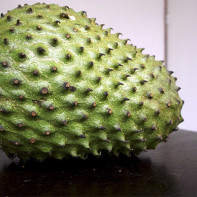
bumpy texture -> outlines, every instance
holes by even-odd
[[[94,19],[89,19],[84,11],[78,13],[66,6],[62,7],[56,5],[36,4],[31,6],[25,5],[1,15],[0,24],[0,147],[10,156],[17,156],[23,159],[34,158],[41,160],[50,157],[60,159],[70,156],[85,158],[89,154],[100,155],[102,151],[106,150],[115,154],[122,153],[129,155],[131,151],[136,154],[144,150],[155,148],[158,143],[166,140],[167,135],[172,132],[183,119],[180,114],[183,103],[176,92],[180,89],[175,85],[176,78],[171,77],[172,72],[167,71],[160,61],[156,61],[153,56],[142,54],[142,50],[118,38],[119,34],[111,34],[109,29],[103,29],[103,25],[98,25]]]

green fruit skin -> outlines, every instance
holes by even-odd
[[[86,158],[88,154],[100,155],[102,151],[108,151],[117,155],[121,153],[128,155],[132,152],[137,155],[142,151],[155,148],[158,143],[165,141],[168,135],[177,128],[178,124],[183,121],[181,111],[183,103],[178,94],[179,88],[175,85],[176,80],[163,65],[162,61],[156,61],[155,57],[143,54],[142,50],[124,40],[119,39],[119,34],[110,34],[111,29],[103,29],[102,25],[96,24],[95,19],[88,19],[85,11],[77,12],[67,7],[61,7],[57,5],[36,4],[16,8],[0,18],[0,147],[10,156],[17,156],[24,160],[31,158],[42,160],[49,158],[63,159],[70,156],[75,157]]]

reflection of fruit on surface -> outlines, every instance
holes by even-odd
[[[61,159],[67,156],[78,156],[83,158],[90,153],[98,156],[102,150],[107,150],[116,154],[120,152],[127,154],[133,152],[137,154],[143,150],[155,148],[158,143],[164,141],[169,133],[176,129],[177,125],[183,120],[180,114],[183,103],[176,92],[180,89],[175,85],[176,78],[171,77],[172,73],[166,70],[161,61],[158,61],[152,56],[142,54],[142,50],[118,38],[119,34],[111,34],[110,29],[103,29],[102,25],[95,24],[95,19],[89,19],[84,11],[78,13],[67,7],[60,7],[56,5],[36,4],[31,6],[25,5],[9,12],[5,15],[1,14],[0,23],[0,63],[0,140],[2,149],[9,155],[16,155],[24,159],[31,157],[41,160],[50,157]]]

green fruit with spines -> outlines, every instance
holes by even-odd
[[[128,155],[132,152],[137,154],[144,150],[155,148],[158,143],[165,141],[167,137],[183,119],[180,114],[183,103],[178,94],[179,89],[175,83],[176,79],[165,68],[162,61],[157,61],[154,56],[142,54],[143,49],[139,49],[123,40],[119,39],[119,34],[110,34],[111,29],[103,29],[103,25],[98,25],[95,20],[87,18],[86,12],[76,12],[67,7],[61,7],[54,4],[48,5],[39,4],[21,6],[0,17],[0,138],[1,148],[10,156],[17,156],[24,160],[31,158],[42,160],[48,157],[52,158],[61,159],[69,156],[85,158],[90,154],[99,155],[105,150],[117,155],[121,153]]]

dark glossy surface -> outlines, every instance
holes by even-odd
[[[0,151],[0,196],[187,196],[197,196],[197,133],[182,130],[172,133],[167,142],[159,144],[156,149],[140,154],[138,158],[129,158],[122,156],[118,158],[106,155],[99,159],[92,157],[85,161],[76,159],[61,161],[48,160],[42,163],[31,161],[25,164],[16,159],[12,160],[8,159],[2,151]]]

